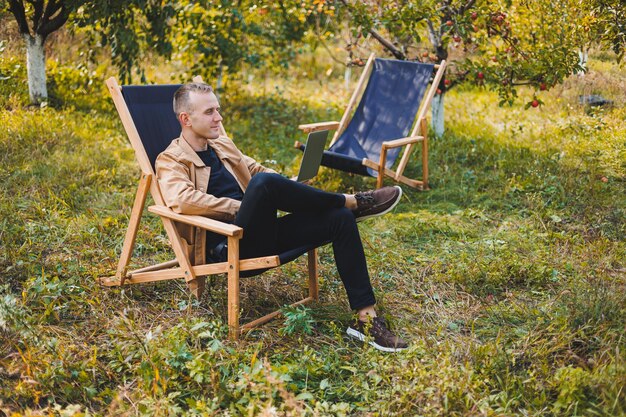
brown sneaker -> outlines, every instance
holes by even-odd
[[[370,321],[364,322],[357,319],[347,328],[347,334],[361,341],[366,341],[372,346],[380,351],[389,352],[397,352],[408,348],[408,343],[398,336],[392,333],[387,327],[384,319],[380,317],[375,317]]]
[[[361,192],[354,194],[357,201],[357,207],[353,212],[357,222],[359,222],[368,218],[382,215],[392,210],[400,200],[402,193],[402,189],[398,186],[391,187],[384,187],[373,191]]]

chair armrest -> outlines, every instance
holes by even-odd
[[[238,226],[222,222],[197,215],[190,215],[180,214],[175,212],[169,208],[164,206],[153,205],[147,208],[150,212],[169,219],[194,226],[226,236],[241,237],[243,234],[243,229]]]
[[[322,130],[336,130],[339,126],[339,122],[333,121],[327,122],[322,122],[307,124],[302,124],[298,126],[298,129],[302,130],[306,133],[309,133]]]
[[[424,136],[411,136],[413,137],[409,137],[397,139],[389,141],[384,141],[382,144],[383,148],[393,148],[407,145],[408,144],[415,143],[424,140]]]

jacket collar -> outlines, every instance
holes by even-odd
[[[221,136],[218,138],[210,141],[209,146],[213,149],[220,160],[230,160],[235,161],[239,159],[232,152],[228,152],[224,146],[223,140],[226,139]],[[188,157],[191,162],[195,165],[199,167],[204,167],[205,165],[201,159],[196,152],[183,137],[181,133],[181,135],[178,139],[178,143],[181,149]]]
[[[215,152],[219,159],[223,161],[227,160],[233,163],[240,159],[237,154],[233,154],[233,151],[227,146],[227,143],[233,143],[224,136],[220,136],[219,138],[214,140],[210,141],[210,146]]]
[[[181,135],[178,139],[178,144],[181,149],[193,164],[199,167],[204,167],[205,165],[201,158],[200,158],[196,152],[183,137],[181,133]]]

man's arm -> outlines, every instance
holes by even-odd
[[[218,198],[197,189],[195,187],[190,177],[189,168],[170,154],[166,152],[158,156],[156,163],[156,172],[163,197],[167,206],[177,213],[196,215],[200,215],[223,221],[233,221],[241,203],[240,201],[228,198]]]

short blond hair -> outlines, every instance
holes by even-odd
[[[173,100],[173,110],[177,117],[183,112],[191,113],[192,109],[190,107],[189,93],[193,92],[204,94],[213,93],[213,89],[210,85],[203,83],[193,82],[184,84],[175,92]]]

